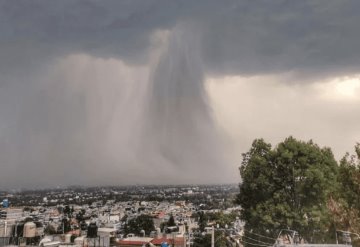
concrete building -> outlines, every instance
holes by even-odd
[[[6,208],[1,210],[0,211],[0,219],[7,220],[15,220],[20,219],[24,216],[23,209],[21,208]]]

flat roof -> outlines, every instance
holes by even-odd
[[[118,231],[117,230],[113,228],[98,228],[98,232],[105,232],[110,233]]]

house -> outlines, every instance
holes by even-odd
[[[141,247],[145,245],[150,243],[153,239],[154,238],[144,237],[127,237],[129,238],[122,239],[115,242],[116,246],[123,247]]]
[[[165,237],[161,238],[156,238],[151,241],[152,244],[156,246],[161,246],[161,244],[165,242],[169,244],[173,247],[182,247],[184,246],[185,238],[183,237],[178,237],[172,238]]]

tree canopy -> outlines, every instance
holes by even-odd
[[[336,230],[348,231],[358,233],[360,232],[360,220],[359,222],[360,214],[360,145],[359,143],[355,145],[355,154],[351,155],[348,153],[340,160],[339,165],[339,169],[337,182],[338,188],[337,186],[338,193],[331,199],[329,203],[329,207],[331,211],[334,223],[334,226]],[[358,238],[354,238],[357,240],[353,244],[353,246],[360,246],[360,242]],[[341,234],[339,234],[339,239],[341,239]]]
[[[151,231],[154,231],[155,229],[153,219],[151,216],[147,215],[141,215],[137,217],[129,220],[126,224],[125,227],[125,232],[126,234],[131,233],[133,233],[137,235],[140,235],[142,230],[145,231],[145,235],[149,235]]]
[[[175,220],[172,214],[169,218],[170,219],[166,222],[162,222],[160,225],[160,227],[161,231],[165,230],[167,227],[171,227],[176,226]]]
[[[240,172],[242,180],[240,184],[240,192],[237,197],[236,202],[242,207],[241,218],[245,221],[245,237],[249,237],[246,232],[253,232],[275,238],[281,229],[296,229],[304,240],[310,242],[325,242],[330,235],[334,236],[333,232],[328,234],[328,230],[331,225],[331,219],[327,205],[329,199],[335,192],[338,167],[331,150],[327,148],[322,148],[310,141],[305,143],[290,136],[273,148],[262,139],[255,140],[248,152],[244,153]]]

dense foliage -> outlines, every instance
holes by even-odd
[[[355,155],[349,155],[348,153],[340,160],[337,184],[338,186],[338,193],[329,201],[329,205],[332,215],[335,229],[349,231],[355,233],[360,233],[360,220],[359,222],[360,214],[360,144],[358,143],[355,147]],[[354,241],[353,245],[360,246],[359,238],[354,233],[352,236]],[[337,238],[341,241],[343,239],[340,231]]]
[[[129,220],[126,224],[125,227],[125,234],[133,233],[140,236],[142,235],[142,231],[144,231],[147,236],[151,233],[150,232],[155,230],[153,219],[151,216],[147,215],[141,215],[137,217]]]
[[[168,227],[171,227],[176,226],[175,220],[173,216],[172,215],[168,218],[170,219],[166,222],[162,222],[160,225],[160,228],[162,232]]]
[[[338,166],[330,149],[319,147],[311,141],[307,142],[298,141],[294,137],[289,137],[272,149],[271,145],[260,139],[254,141],[249,152],[243,154],[243,159],[240,171],[242,181],[239,194],[236,201],[242,208],[241,217],[245,222],[245,238],[254,239],[246,233],[254,232],[268,237],[275,238],[281,229],[295,229],[305,242],[328,242],[335,234],[329,230],[333,223],[327,205],[329,200],[336,191],[336,183]],[[259,239],[256,243],[261,243]]]

